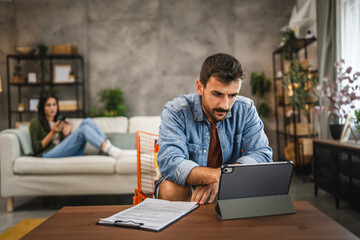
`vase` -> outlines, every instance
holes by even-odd
[[[344,126],[344,124],[330,124],[330,131],[332,138],[336,140],[340,139],[341,133]]]

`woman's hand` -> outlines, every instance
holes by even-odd
[[[60,121],[56,121],[58,122],[55,122],[51,129],[51,130],[42,141],[42,147],[44,148],[51,142],[54,137],[56,133],[58,133],[62,131],[65,125],[65,123]]]
[[[55,133],[58,133],[62,131],[65,125],[65,123],[59,120],[56,122],[55,123],[52,128],[51,131]]]
[[[65,123],[64,128],[63,126],[62,132],[66,138],[69,134],[70,135],[72,129],[72,125],[71,122],[70,122],[66,120]]]

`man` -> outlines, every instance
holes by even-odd
[[[238,95],[245,75],[239,61],[231,55],[220,53],[208,57],[204,62],[201,69],[200,78],[196,82],[197,93],[181,96],[166,104],[162,112],[158,143],[160,147],[157,159],[162,177],[157,183],[155,193],[158,198],[176,201],[195,201],[200,204],[211,203],[215,200],[218,189],[220,173],[220,166],[224,164],[268,162],[272,162],[272,151],[268,144],[268,140],[263,129],[263,124],[258,115],[253,102],[249,99]]]

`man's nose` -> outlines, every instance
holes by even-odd
[[[226,95],[221,101],[221,103],[220,107],[225,110],[228,110],[229,108],[229,99]]]

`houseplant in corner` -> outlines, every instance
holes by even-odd
[[[103,103],[104,107],[102,108],[92,107],[90,110],[88,115],[91,117],[108,117],[125,116],[127,111],[127,108],[124,101],[123,96],[124,93],[118,88],[114,88],[110,89],[104,89],[97,93],[100,97],[100,102]]]
[[[271,112],[271,108],[269,99],[264,96],[271,90],[271,80],[265,76],[264,72],[259,73],[255,72],[252,72],[251,75],[250,79],[250,83],[253,95],[257,95],[258,100],[257,109],[260,117],[264,117],[265,118],[269,116]]]
[[[330,133],[334,139],[339,139],[341,134],[345,119],[350,112],[355,109],[354,100],[360,100],[360,87],[357,82],[360,76],[360,72],[356,72],[351,74],[353,68],[349,66],[346,68],[343,66],[346,63],[343,59],[339,62],[335,62],[333,66],[337,69],[336,74],[337,72],[336,78],[334,82],[330,82],[328,77],[324,77],[322,80],[322,84],[318,85],[317,89],[321,91],[321,98],[325,99],[325,106],[321,106],[320,109],[327,112],[330,119]]]

